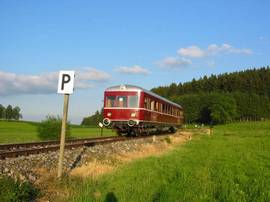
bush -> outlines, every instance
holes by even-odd
[[[96,127],[99,123],[100,122],[102,122],[103,117],[102,113],[103,115],[103,109],[100,111],[102,112],[96,111],[94,115],[88,117],[84,117],[81,123],[82,126],[92,126]]]
[[[17,201],[24,202],[32,201],[36,198],[38,194],[38,190],[31,184],[27,182],[19,183],[21,182],[15,181],[9,177],[0,177],[0,201],[3,202]]]
[[[61,133],[62,119],[59,117],[51,116],[47,116],[46,119],[41,122],[38,127],[38,135],[40,139],[45,140],[55,140],[60,138]],[[70,124],[68,121],[66,128],[66,137],[70,137],[71,135],[70,128]]]
[[[214,93],[203,93],[199,94],[189,95],[184,95],[180,97],[174,97],[172,100],[182,105],[184,109],[184,113],[185,119],[187,123],[193,123],[216,124],[222,124],[230,122],[237,117],[237,107],[235,99],[230,94]]]

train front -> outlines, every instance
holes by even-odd
[[[119,135],[136,135],[136,129],[139,125],[140,115],[139,107],[140,103],[139,101],[140,93],[136,88],[129,86],[123,85],[125,86],[117,86],[106,89],[104,93],[104,107],[103,118],[104,116],[103,122],[104,126],[114,129]]]

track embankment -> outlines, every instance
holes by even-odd
[[[111,140],[111,142],[105,142],[91,145],[89,142],[85,145],[78,147],[72,147],[69,149],[65,150],[65,156],[63,165],[65,173],[76,176],[87,177],[91,176],[96,177],[117,168],[123,164],[139,158],[143,158],[152,155],[160,155],[177,145],[181,144],[192,139],[194,134],[193,132],[185,131],[178,132],[173,135],[167,135],[131,138],[125,138],[118,141]],[[27,180],[38,184],[42,183],[45,176],[56,176],[56,172],[59,152],[55,150],[53,151],[49,151],[45,153],[32,154],[25,156],[19,156],[15,158],[8,158],[0,160],[0,175],[7,175],[19,180]],[[202,131],[201,134],[207,134],[207,131]]]

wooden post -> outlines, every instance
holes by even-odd
[[[98,124],[101,129],[101,133],[100,133],[102,137],[103,135],[103,128],[104,126],[100,121],[99,124]]]
[[[62,174],[62,170],[63,164],[64,154],[65,140],[66,128],[68,112],[69,94],[64,94],[64,102],[63,113],[62,124],[61,133],[60,146],[59,157],[58,168],[58,172],[57,177],[60,178],[61,178]]]

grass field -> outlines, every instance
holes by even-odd
[[[211,136],[203,136],[197,139],[196,138],[159,157],[150,157],[132,162],[109,174],[107,174],[97,179],[88,179],[83,182],[80,180],[70,180],[65,183],[65,187],[72,190],[73,194],[69,200],[72,201],[125,201],[185,201],[189,202],[194,201],[270,201],[270,122],[251,122],[247,123],[237,123],[214,127],[214,134]]]
[[[4,143],[27,142],[40,141],[40,140],[37,134],[37,127],[38,123],[30,122],[20,122],[22,121],[17,122],[13,121],[9,122],[5,121],[0,121],[0,144]],[[100,128],[84,128],[76,126],[72,127],[71,126],[71,131],[72,137],[79,138],[91,137],[95,137],[100,135]],[[106,136],[114,135],[115,134],[112,130],[104,129],[103,133],[105,137]]]

